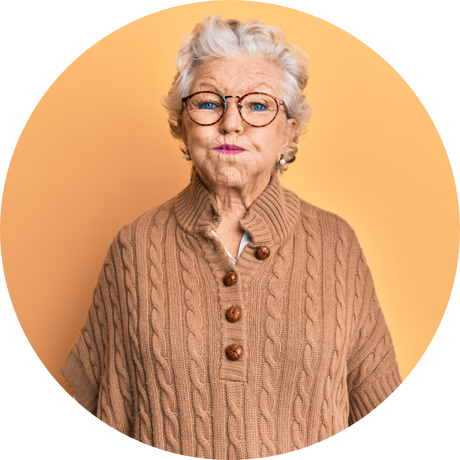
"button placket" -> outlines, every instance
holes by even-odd
[[[227,358],[233,361],[239,360],[242,356],[243,352],[241,345],[234,343],[226,347],[226,354]],[[228,322],[234,323],[240,320],[241,316],[241,310],[237,307],[232,306],[227,310],[225,315]],[[231,286],[235,284],[237,280],[237,276],[235,272],[229,271],[225,276],[223,281],[226,286]]]
[[[225,353],[228,359],[233,362],[240,360],[243,355],[243,347],[241,343],[233,343],[225,348]],[[233,305],[225,311],[225,318],[227,323],[235,323],[240,321],[242,314],[241,309]],[[270,250],[268,246],[264,245],[261,245],[256,248],[255,255],[256,258],[262,261],[267,259],[270,255]],[[228,287],[232,286],[236,283],[238,278],[237,273],[233,271],[228,271],[223,278],[223,284]],[[241,324],[241,327],[246,328],[246,324]],[[238,289],[241,295],[244,293]],[[233,367],[235,364],[231,364]]]

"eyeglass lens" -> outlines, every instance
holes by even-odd
[[[271,122],[276,116],[278,107],[275,99],[267,95],[259,94],[252,94],[243,98],[241,102],[241,114],[244,120],[248,123],[255,126],[262,126]],[[195,95],[189,100],[187,109],[192,120],[203,125],[215,123],[222,116],[225,106],[225,102],[219,95],[212,93],[200,93]]]

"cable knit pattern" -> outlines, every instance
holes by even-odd
[[[362,252],[360,250],[359,254],[357,270],[356,278],[355,291],[354,303],[353,314],[353,320],[351,333],[354,334],[355,332],[355,327],[357,327],[360,316],[364,310],[361,307],[363,300],[364,293],[365,271],[365,265]],[[361,335],[361,331],[359,334]]]
[[[308,417],[311,401],[311,395],[309,389],[314,379],[314,369],[316,365],[318,342],[319,302],[319,289],[320,257],[318,251],[318,236],[313,217],[307,215],[302,217],[302,223],[307,235],[307,250],[308,254],[306,271],[307,275],[305,284],[307,295],[305,306],[306,323],[305,332],[305,338],[306,342],[303,354],[302,365],[303,367],[298,382],[298,395],[295,402],[294,411],[293,439],[296,450],[305,446],[307,434],[307,425]]]
[[[165,223],[168,218],[170,213],[168,209],[163,209],[156,214],[155,219],[155,223],[150,234],[150,244],[149,257],[150,263],[149,274],[151,282],[151,289],[150,296],[152,304],[151,324],[153,332],[152,342],[154,355],[156,359],[156,375],[161,388],[161,394],[162,408],[165,415],[165,436],[167,443],[166,450],[172,452],[176,452],[180,451],[179,437],[179,423],[176,413],[177,407],[176,398],[173,386],[172,377],[172,372],[166,358],[167,344],[167,340],[165,327],[166,323],[166,310],[164,290],[162,288],[164,283],[163,256],[163,247],[165,227]]]
[[[287,453],[314,444],[357,422],[387,398],[401,383],[394,347],[377,295],[370,269],[355,232],[345,219],[305,201],[282,185],[275,174],[266,188],[248,208],[238,225],[252,237],[234,264],[221,241],[214,233],[222,222],[223,215],[214,197],[204,184],[198,172],[194,171],[189,184],[173,198],[128,222],[115,236],[103,264],[88,312],[76,340],[61,370],[79,403],[110,426],[148,445],[186,456],[227,460],[252,459]],[[234,343],[244,351],[235,362],[227,358],[226,348]],[[237,306],[242,315],[235,323],[226,320],[226,311]],[[260,246],[268,246],[271,255],[262,261],[255,256]],[[230,286],[224,285],[224,278],[229,271],[234,272],[236,282]]]
[[[139,439],[145,443],[151,443],[151,424],[148,412],[149,405],[146,387],[144,369],[141,360],[139,346],[139,331],[138,316],[137,295],[135,285],[135,273],[133,255],[133,250],[130,241],[129,228],[125,227],[120,232],[120,241],[122,248],[123,261],[125,266],[125,283],[127,291],[128,306],[129,312],[129,334],[131,341],[131,349],[133,358],[135,365],[137,385],[140,397],[138,402],[140,418],[139,430]]]
[[[359,318],[363,311],[362,304],[364,299],[365,268],[365,264],[362,252],[359,250],[355,280],[355,288],[353,301],[354,305],[352,317],[352,325],[351,332],[353,336],[358,336],[358,339],[362,337],[363,331],[361,330],[356,331],[359,324]],[[350,362],[348,362],[349,371],[348,376],[348,382],[349,386],[355,386],[350,384],[357,381],[356,379],[359,373],[359,366],[354,368],[350,366]],[[354,349],[358,349],[358,345],[354,345]]]
[[[94,338],[88,314],[87,320],[82,328],[81,335],[84,345],[84,347],[80,356],[80,360],[85,371],[88,379],[96,382],[100,382],[101,370],[101,359],[94,340],[93,336]],[[85,351],[89,359],[85,359],[83,354]],[[95,308],[94,302],[91,306],[91,310]]]
[[[123,340],[121,318],[121,311],[120,304],[118,300],[118,289],[115,277],[113,263],[110,257],[105,260],[105,272],[107,281],[113,315],[114,330],[115,338],[114,342],[115,348],[115,355],[114,364],[120,391],[123,399],[124,414],[119,421],[119,430],[128,435],[130,435],[133,418],[133,402],[132,393],[129,376],[127,370],[125,350],[123,344]]]
[[[331,366],[331,371],[330,375],[334,376],[332,391],[332,403],[338,416],[333,416],[332,435],[344,429],[343,423],[348,417],[343,418],[343,407],[345,400],[346,391],[343,387],[346,382],[344,371],[346,368],[346,356],[342,355],[342,351],[345,347],[347,326],[346,289],[346,273],[347,269],[346,262],[348,249],[347,245],[348,239],[347,224],[341,219],[337,219],[337,226],[338,238],[336,246],[336,256],[335,271],[336,279],[335,288],[337,301],[336,308],[337,324],[335,342],[335,349]]]
[[[234,384],[228,383],[226,392],[227,396],[226,400],[229,411],[228,424],[228,434],[230,447],[229,452],[230,450],[229,459],[241,459],[245,458],[243,454],[244,449],[242,439],[242,431],[244,424],[244,419],[241,407],[241,399],[235,390]]]
[[[283,299],[282,295],[285,284],[284,280],[290,255],[287,242],[280,247],[279,256],[274,264],[273,271],[273,275],[268,286],[269,296],[267,300],[267,307],[268,315],[266,322],[267,337],[264,348],[265,358],[262,374],[262,390],[260,398],[260,405],[262,417],[260,425],[260,435],[263,443],[263,447],[261,455],[263,457],[276,455],[274,410],[277,399],[275,389],[279,375],[279,369],[278,362],[281,352],[281,335],[283,327],[282,320]]]
[[[101,358],[97,349],[94,337],[93,326],[91,323],[91,312],[95,311],[94,299],[91,304],[90,311],[86,317],[77,341],[74,346],[75,352],[70,354],[67,362],[71,362],[73,357],[74,367],[79,367],[80,379],[86,378],[86,391],[81,394],[79,400],[92,414],[96,415],[98,402],[93,390],[99,386],[101,371]],[[66,376],[68,371],[63,367],[62,371]],[[71,386],[75,394],[76,390]]]
[[[389,344],[390,339],[388,331],[384,324],[384,320],[375,295],[375,291],[373,291],[371,304],[359,337],[359,346],[363,352],[367,354],[360,366],[355,386],[364,384],[370,374],[377,371],[379,364],[384,356]],[[383,334],[378,330],[385,327]]]
[[[182,267],[182,276],[186,287],[185,298],[185,302],[188,308],[186,316],[186,322],[189,333],[187,342],[191,360],[190,365],[190,375],[193,386],[193,405],[197,415],[196,420],[196,431],[198,442],[198,447],[197,456],[201,458],[212,458],[211,431],[209,412],[209,399],[204,385],[205,375],[205,367],[203,359],[203,345],[201,328],[203,323],[200,290],[195,274],[197,270],[197,264],[193,257],[190,257],[190,245],[184,232],[178,232],[178,245],[180,249],[180,260]]]
[[[108,355],[103,353],[104,358],[101,362],[101,396],[99,402],[97,413],[98,417],[109,425],[113,425],[114,418],[112,414],[112,409],[110,406],[110,402],[107,397],[108,379]],[[104,305],[102,300],[101,291],[103,285],[102,283],[96,287],[94,298],[94,302],[97,321],[101,331],[101,340],[99,340],[99,346],[102,351],[108,348],[108,330]]]

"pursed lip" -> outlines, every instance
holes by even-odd
[[[224,144],[213,149],[220,152],[221,152],[225,154],[237,154],[242,152],[246,150],[245,149],[235,145],[231,144]]]

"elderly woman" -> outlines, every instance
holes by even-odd
[[[281,30],[253,21],[222,20],[219,16],[201,22],[182,44],[177,57],[178,72],[164,103],[173,135],[182,140],[186,160],[192,163],[191,181],[177,196],[131,221],[118,232],[104,262],[85,323],[61,371],[81,405],[110,426],[148,445],[183,455],[213,459],[241,459],[266,457],[296,450],[328,438],[364,417],[394,391],[401,381],[392,341],[374,287],[372,277],[355,232],[343,218],[309,203],[281,185],[277,174],[296,158],[296,143],[307,125],[310,109],[303,93],[309,75],[301,51],[287,42]]]

